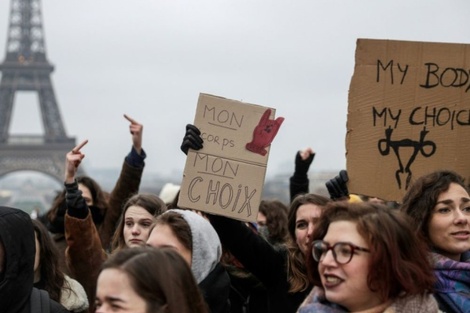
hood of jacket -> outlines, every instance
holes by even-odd
[[[188,224],[191,230],[193,251],[192,252],[191,269],[198,284],[208,276],[211,271],[215,269],[220,260],[222,253],[221,243],[217,233],[210,223],[210,222],[201,216],[191,211],[177,209],[173,209],[168,211],[173,211],[181,215]]]
[[[26,212],[12,208],[0,206],[0,240],[3,246],[4,254],[4,268],[0,278],[0,307],[3,312],[13,313],[24,312],[25,308],[29,308],[29,301],[33,286],[35,249],[35,240],[34,231],[30,216]]]

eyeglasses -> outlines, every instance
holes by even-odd
[[[331,246],[327,243],[321,240],[313,241],[312,254],[313,258],[318,262],[322,261],[329,250],[331,250],[333,255],[334,260],[339,264],[346,264],[350,262],[356,250],[366,252],[370,252],[370,250],[365,248],[360,247],[348,242],[338,242]]]

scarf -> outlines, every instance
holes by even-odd
[[[324,290],[318,287],[314,287],[310,293],[306,298],[299,308],[297,312],[300,313],[343,313],[348,311],[341,307],[326,300]]]
[[[407,313],[411,312],[416,313],[435,313],[439,312],[437,302],[431,295],[428,294],[423,296],[418,295],[399,298],[395,299],[389,306],[384,307],[382,313]],[[311,292],[299,308],[298,313],[344,313],[349,311],[342,307],[327,301],[325,297],[324,290],[318,287],[314,287]]]
[[[430,253],[436,279],[434,287],[436,295],[447,306],[452,309],[453,312],[464,313],[470,312],[470,250],[462,255],[462,261],[460,262],[452,260],[438,253]]]

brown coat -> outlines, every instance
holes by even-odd
[[[102,263],[106,260],[107,256],[105,251],[110,245],[116,226],[121,214],[122,207],[129,197],[138,192],[143,171],[143,168],[136,168],[131,166],[124,162],[119,179],[110,195],[108,202],[108,208],[104,215],[104,219],[101,225],[97,228],[93,222],[90,211],[85,219],[75,218],[66,213],[65,220],[65,237],[67,244],[65,255],[68,269],[72,277],[76,279],[84,288],[87,294],[90,304],[90,308],[89,312],[94,312],[94,304],[96,292],[96,283]]]

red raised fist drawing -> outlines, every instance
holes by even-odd
[[[258,124],[255,128],[253,132],[253,138],[251,142],[246,144],[246,149],[250,151],[264,156],[267,154],[267,150],[265,148],[271,144],[284,120],[282,116],[274,120],[268,119],[271,113],[271,109],[267,109],[263,114]]]

